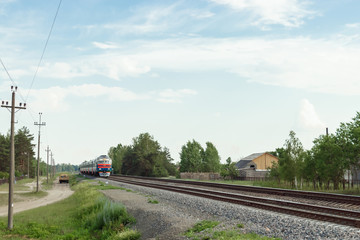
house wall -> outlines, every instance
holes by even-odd
[[[277,163],[278,161],[278,159],[274,156],[270,154],[266,153],[264,154],[253,160],[253,161],[256,165],[256,169],[259,170],[266,170],[267,168],[271,168],[274,162]]]

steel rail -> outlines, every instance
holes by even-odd
[[[304,191],[284,189],[271,188],[251,186],[236,185],[232,184],[215,183],[209,182],[191,181],[170,179],[166,179],[145,177],[136,176],[118,175],[113,175],[123,177],[144,179],[154,181],[168,182],[184,184],[203,186],[234,190],[240,191],[244,191],[258,193],[264,193],[274,195],[293,197],[331,202],[343,203],[347,204],[360,205],[360,196],[356,196],[340,194],[323,193],[319,192]]]
[[[319,206],[314,206],[307,204],[297,203],[280,200],[276,200],[257,197],[252,197],[239,194],[221,192],[217,191],[184,187],[174,186],[144,182],[134,181],[126,179],[126,180],[119,176],[111,176],[107,179],[120,182],[165,190],[188,194],[200,197],[232,203],[242,205],[278,212],[312,219],[331,222],[344,225],[360,228],[360,212],[332,208]]]

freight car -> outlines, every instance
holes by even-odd
[[[82,174],[86,174],[91,175],[103,177],[109,177],[112,170],[112,160],[106,155],[101,155],[94,160],[86,161],[80,164],[80,171]]]

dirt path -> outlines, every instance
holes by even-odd
[[[59,185],[58,178],[54,183],[54,188],[48,191],[48,195],[42,198],[38,199],[32,199],[25,201],[14,203],[14,207],[13,212],[15,213],[46,205],[59,201],[68,197],[74,192],[70,190],[69,184],[64,183],[60,184]],[[0,207],[0,216],[7,216],[8,212],[8,205]]]

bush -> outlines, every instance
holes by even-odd
[[[0,172],[0,179],[8,179],[9,177],[9,173],[5,172]]]

